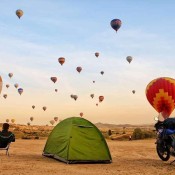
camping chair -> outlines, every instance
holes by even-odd
[[[6,155],[10,156],[9,155],[9,150],[8,152],[10,145],[10,144],[9,142],[5,148],[0,148],[0,150],[6,150]]]
[[[0,146],[1,144],[0,150],[6,150],[6,155],[10,156],[9,155],[9,150],[10,144],[12,140],[11,136],[13,135],[7,136],[0,135]]]

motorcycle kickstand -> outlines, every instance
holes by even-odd
[[[170,165],[172,165],[175,161],[174,159],[171,163],[170,161]]]

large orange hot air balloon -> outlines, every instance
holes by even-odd
[[[175,79],[174,79],[167,77],[161,77],[153,80],[147,85],[146,90],[146,96],[149,102],[157,112],[161,113],[164,118],[164,119],[168,118],[174,109],[175,107]]]

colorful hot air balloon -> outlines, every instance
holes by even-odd
[[[50,124],[54,125],[55,121],[53,119],[52,121],[51,119]]]
[[[52,78],[50,78],[52,82],[53,80],[54,84],[57,80],[57,77],[51,77]]]
[[[14,85],[15,88],[18,88],[19,85],[16,83]]]
[[[120,19],[113,19],[110,24],[111,24],[111,27],[117,32],[119,28],[120,28],[122,23]]]
[[[104,71],[99,72],[103,75],[104,73]]]
[[[97,58],[99,56],[99,52],[96,52],[95,55]]]
[[[16,15],[18,16],[19,20],[23,14],[23,11],[21,9],[17,9],[19,10],[16,10]]]
[[[9,123],[9,119],[6,119],[6,122]]]
[[[21,88],[20,89],[19,87],[18,92],[20,95],[23,93],[23,89]]]
[[[99,96],[99,102],[102,102],[104,100],[104,96]]]
[[[132,93],[135,94],[135,90],[132,90]]]
[[[45,105],[43,108],[44,112],[47,108]]]
[[[92,97],[90,98],[94,98],[94,94],[89,95]]]
[[[82,71],[82,67],[77,67],[76,70],[80,73]]]
[[[30,120],[33,121],[35,119],[32,117],[30,117]]]
[[[10,73],[8,75],[11,79],[13,75],[13,73]]]
[[[11,119],[11,122],[14,123],[15,123],[15,119]]]
[[[58,121],[58,117],[54,117],[54,121],[57,122]]]
[[[82,111],[80,114],[81,118],[83,115]]]
[[[149,102],[158,113],[162,113],[161,114],[164,118],[164,119],[168,118],[174,109],[175,107],[175,79],[174,79],[167,77],[161,77],[153,80],[147,85],[146,90],[146,95],[147,99]]]
[[[59,59],[58,57],[58,61],[62,66],[65,62],[65,58],[64,57],[60,57]]]
[[[7,94],[3,94],[3,96],[6,100],[7,97]]]
[[[0,77],[0,94],[1,94],[3,82],[1,76]]]
[[[35,105],[32,105],[32,108],[35,109]]]
[[[6,87],[9,88],[9,84],[6,84]]]
[[[126,59],[130,64],[133,58],[131,56],[127,56]]]

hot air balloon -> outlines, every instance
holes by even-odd
[[[7,98],[7,94],[5,94],[2,96],[6,99]]]
[[[132,93],[135,94],[135,90],[132,90]]]
[[[0,77],[0,94],[2,90],[2,86],[3,84],[1,76]]]
[[[104,71],[99,72],[103,75],[104,73]]]
[[[10,73],[8,75],[11,79],[13,75],[13,73]]]
[[[92,82],[95,83],[95,81]]]
[[[122,23],[120,19],[113,19],[110,24],[111,24],[111,27],[117,32],[119,28],[120,28]]]
[[[28,122],[27,125],[30,126],[30,122]]]
[[[167,77],[161,77],[153,80],[147,85],[146,90],[146,95],[147,99],[149,102],[158,113],[161,113],[164,119],[168,118],[174,109],[175,107],[175,79],[174,79]]]
[[[50,79],[55,83],[57,81],[57,77],[51,77]]]
[[[89,95],[92,97],[90,98],[94,98],[94,94]]]
[[[95,55],[97,58],[99,56],[99,52],[96,52]]]
[[[62,66],[65,62],[65,58],[64,57],[60,57],[59,59],[58,57],[58,61]]]
[[[16,15],[18,16],[19,20],[23,14],[23,11],[21,9],[17,9],[19,10],[16,10]]]
[[[76,95],[73,96],[73,97],[75,101],[77,100],[78,96]]]
[[[32,108],[35,109],[35,105],[32,105]]]
[[[69,96],[72,98],[74,98],[74,95],[72,94]]]
[[[82,111],[80,114],[81,118],[83,115]]]
[[[18,88],[19,85],[16,83],[14,85],[15,88]]]
[[[18,92],[20,95],[23,93],[23,89],[21,88],[20,89],[19,87]]]
[[[9,88],[9,84],[6,84],[6,87]]]
[[[80,73],[82,71],[82,67],[77,67],[76,70]]]
[[[57,122],[58,121],[58,117],[54,117],[54,121]]]
[[[50,124],[54,125],[55,121],[53,119],[52,121],[51,119]]]
[[[9,123],[9,119],[6,119],[6,122]]]
[[[59,90],[55,89],[55,93],[56,92]]]
[[[34,118],[32,117],[30,117],[30,119],[32,122]]]
[[[98,103],[96,103],[96,106],[98,106]]]
[[[43,108],[44,112],[47,108],[45,105]]]
[[[11,122],[14,123],[15,123],[15,119],[11,119]]]
[[[99,96],[99,102],[102,102],[104,100],[104,96]]]
[[[127,56],[126,59],[130,64],[133,58],[131,56]]]

